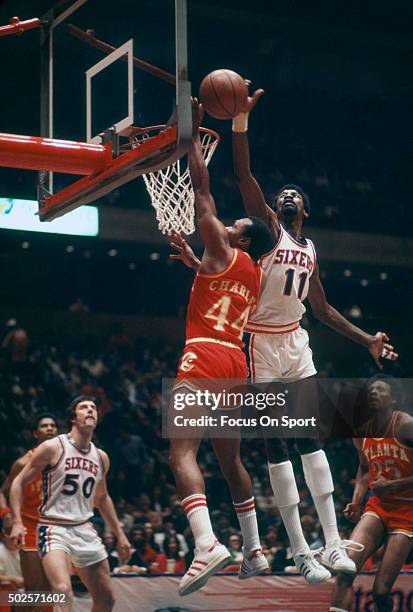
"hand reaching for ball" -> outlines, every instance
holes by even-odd
[[[193,133],[194,135],[198,132],[203,120],[204,114],[203,106],[200,103],[197,98],[191,98],[192,110],[192,119]]]
[[[249,113],[255,106],[261,97],[264,93],[264,90],[260,88],[260,89],[255,90],[252,96],[248,95],[247,100],[243,108],[242,107],[242,112],[247,112]],[[247,86],[247,88],[251,85],[251,81],[246,79],[245,82]]]

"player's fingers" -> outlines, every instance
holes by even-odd
[[[264,90],[262,89],[257,89],[254,93],[252,97],[254,104],[255,105],[264,93]]]
[[[182,258],[182,256],[178,254],[170,254],[169,257],[169,259],[176,260],[181,260]]]
[[[176,243],[172,242],[170,242],[170,246],[175,249],[179,251],[182,251],[182,246]]]
[[[383,367],[379,360],[379,358],[375,356],[373,356],[375,362],[378,368],[381,370],[383,369]]]
[[[247,79],[244,79],[245,83],[247,86],[247,88],[250,84],[251,86],[251,80]]]

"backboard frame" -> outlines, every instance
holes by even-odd
[[[53,173],[48,171],[39,171],[38,182],[39,215],[42,220],[48,221],[86,202],[90,202],[113,189],[150,170],[168,166],[187,152],[192,140],[191,84],[188,78],[187,23],[187,0],[175,0],[175,91],[176,105],[167,123],[174,130],[167,132],[166,141],[172,133],[176,133],[176,141],[165,148],[156,162],[156,167],[151,159],[139,161],[132,167],[122,172],[120,176],[108,176],[99,190],[99,181],[94,181],[96,198],[88,187],[88,195],[84,197],[82,191],[85,179],[81,179],[53,196]],[[53,89],[53,30],[89,0],[61,0],[58,5],[49,11],[42,19],[46,23],[41,32],[41,137],[53,138],[53,112],[54,108]],[[105,135],[106,140],[110,137],[116,130],[110,128]],[[117,155],[115,142],[114,150]]]

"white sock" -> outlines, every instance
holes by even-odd
[[[182,500],[182,505],[185,512],[194,536],[196,550],[197,549],[201,551],[210,547],[214,542],[217,539],[213,531],[205,496],[204,494],[194,494]]]
[[[257,520],[255,508],[254,497],[253,497],[243,502],[234,503],[234,507],[239,521],[243,539],[243,552],[247,556],[255,550],[260,549],[261,547],[259,536]]]
[[[328,493],[320,496],[313,496],[314,502],[323,531],[325,540],[327,546],[341,539],[338,532],[336,515],[332,493]]]
[[[309,551],[309,547],[304,537],[300,520],[298,508],[299,496],[292,465],[290,461],[286,461],[278,464],[268,464],[269,468],[270,481],[276,501],[278,507],[289,538],[293,555],[300,554],[304,554]]]
[[[315,452],[306,454],[301,456],[305,478],[314,502],[324,534],[326,545],[332,544],[340,538],[337,527],[337,522],[332,493],[334,489],[330,468],[325,454],[323,450],[319,450]]]

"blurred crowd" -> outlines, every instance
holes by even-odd
[[[111,568],[115,572],[161,573],[184,572],[191,562],[194,543],[188,524],[175,489],[174,482],[168,463],[168,442],[161,435],[162,378],[174,378],[179,356],[178,347],[153,343],[141,338],[131,339],[121,326],[114,327],[105,340],[89,338],[79,341],[79,346],[65,345],[64,341],[46,340],[41,344],[30,343],[27,331],[19,327],[16,321],[10,321],[1,345],[0,382],[0,484],[4,480],[12,462],[32,446],[31,424],[36,414],[46,410],[56,415],[62,433],[69,428],[62,418],[70,399],[81,393],[93,394],[99,401],[100,422],[96,435],[96,443],[109,452],[111,467],[108,479],[109,489],[126,532],[131,540],[134,550],[128,566],[120,566],[113,536],[105,532],[103,523],[99,516],[94,517],[96,528],[100,531],[108,550]],[[274,501],[269,481],[265,455],[260,440],[243,441],[242,457],[253,480],[259,526],[263,546],[273,571],[294,570],[287,536]],[[227,570],[233,570],[242,557],[242,539],[230,496],[209,443],[204,441],[199,452],[199,462],[205,477],[207,497],[215,533],[230,549],[234,563]],[[352,495],[353,480],[357,467],[357,455],[348,439],[330,440],[326,445],[335,484],[335,503],[342,537],[349,537],[352,526],[341,514]],[[304,531],[310,546],[315,549],[323,545],[322,533],[311,497],[304,481],[299,456],[294,456],[293,460],[301,500],[300,509]],[[332,366],[327,364],[325,370],[331,374]]]

